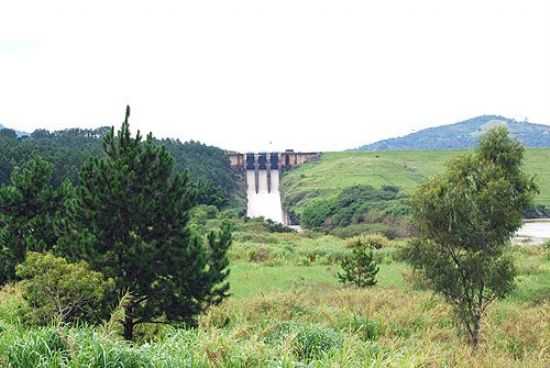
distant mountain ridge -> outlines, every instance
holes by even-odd
[[[550,126],[539,124],[530,123],[526,121],[519,121],[501,116],[497,115],[484,115],[453,124],[424,129],[401,137],[392,138],[383,140],[357,148],[358,151],[412,150],[435,150],[464,149],[474,147],[478,142],[480,136],[488,129],[497,125],[505,125],[508,129],[511,135],[517,139],[525,146],[534,148],[539,147],[550,147]]]
[[[16,133],[18,137],[30,135],[28,133],[15,130],[14,130]],[[5,126],[1,123],[0,124],[0,130],[3,129],[12,129]]]

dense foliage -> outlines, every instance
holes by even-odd
[[[314,200],[305,207],[300,217],[301,224],[308,228],[329,229],[348,226],[353,224],[378,223],[389,220],[387,218],[395,218],[406,216],[409,211],[407,204],[407,196],[400,192],[399,188],[392,186],[384,186],[380,189],[376,189],[369,185],[357,185],[345,189],[334,198]]]
[[[30,324],[46,325],[52,322],[74,323],[79,321],[98,322],[105,316],[105,302],[114,286],[112,280],[106,280],[102,274],[91,270],[88,264],[82,261],[75,263],[69,263],[66,259],[47,253],[28,252],[25,261],[17,266],[17,276],[23,280],[21,284],[23,292],[23,297],[27,303],[24,313],[24,317]]]
[[[115,281],[115,290],[119,300],[128,291],[131,296],[125,306],[124,337],[132,340],[134,327],[140,323],[177,322],[192,326],[197,315],[210,305],[220,302],[227,294],[229,285],[224,282],[228,273],[225,255],[231,242],[231,230],[226,225],[219,234],[211,233],[208,237],[208,247],[204,246],[202,237],[192,234],[187,226],[191,209],[196,205],[195,190],[186,172],[174,175],[174,161],[164,146],[157,145],[150,134],[144,141],[139,133],[133,138],[130,132],[128,121],[129,109],[125,121],[115,136],[114,129],[106,135],[103,142],[105,154],[100,158],[92,158],[83,166],[79,184],[74,200],[66,203],[68,208],[57,250],[61,253],[75,259],[84,259],[96,270]]]
[[[23,165],[32,155],[38,155],[53,164],[51,181],[54,186],[59,186],[64,180],[68,179],[74,184],[78,183],[80,169],[89,157],[102,157],[102,139],[111,129],[106,127],[96,129],[68,129],[52,132],[42,129],[37,130],[28,136],[20,137],[13,131],[8,129],[0,130],[0,151],[0,185],[8,183],[11,174],[15,167]],[[189,171],[194,182],[200,189],[198,199],[201,203],[217,205],[218,207],[229,204],[242,207],[244,200],[241,191],[242,180],[237,172],[231,169],[227,157],[222,149],[192,141],[183,143],[178,140],[165,139],[154,141],[164,147],[175,158],[175,168],[177,172]]]
[[[71,188],[69,183],[55,189],[50,185],[52,174],[52,165],[37,157],[12,171],[9,185],[0,187],[0,284],[10,281],[15,279],[15,266],[23,261],[28,250],[41,251],[46,251],[54,247],[57,241],[57,237],[55,229],[55,223],[63,204],[65,193]]]
[[[459,157],[451,162],[445,174],[435,177],[419,188],[413,199],[414,219],[419,229],[420,239],[410,242],[409,257],[411,264],[428,278],[433,289],[444,296],[454,309],[457,318],[466,332],[470,342],[474,347],[479,343],[480,322],[488,307],[495,299],[505,297],[513,288],[516,271],[511,259],[505,256],[504,251],[511,237],[521,226],[522,210],[530,204],[537,189],[532,179],[522,172],[523,148],[518,142],[510,138],[505,128],[493,128],[481,140],[480,147],[475,153]]]

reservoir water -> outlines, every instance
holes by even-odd
[[[518,231],[516,234],[516,238],[526,240],[530,240],[534,242],[541,242],[545,240],[550,239],[550,219],[539,219],[541,220],[526,221]]]

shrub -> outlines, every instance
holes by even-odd
[[[343,342],[341,334],[330,328],[324,327],[317,325],[304,325],[290,321],[280,323],[266,335],[264,341],[269,344],[280,344],[285,340],[291,338],[291,346],[293,352],[299,360],[307,362],[321,358],[323,355],[341,347]]]
[[[334,350],[341,347],[343,339],[339,333],[332,329],[314,325],[309,326],[305,326],[298,331],[295,337],[293,345],[293,350],[298,359],[304,361],[309,362],[313,360],[321,358],[325,354],[329,353]]]
[[[332,213],[334,209],[334,205],[331,201],[327,200],[314,200],[304,208],[303,212],[300,217],[301,222],[305,227],[310,228],[318,228],[322,226],[326,221]]]
[[[364,247],[368,247],[376,249],[380,249],[390,247],[391,243],[384,235],[380,234],[372,234],[368,235],[361,235],[351,238],[346,241],[346,247],[351,248]]]
[[[343,227],[338,227],[330,231],[331,234],[340,238],[344,239],[363,234],[368,233],[385,233],[390,227],[387,225],[381,223],[367,224],[364,223],[360,224],[354,224],[349,226]]]
[[[271,257],[269,249],[265,247],[261,246],[256,248],[255,248],[250,251],[248,257],[250,262],[264,262],[270,259]]]
[[[270,219],[266,219],[264,223],[265,226],[267,231],[273,233],[291,233],[295,232],[295,230],[283,224],[274,221]]]
[[[380,335],[380,324],[376,321],[365,317],[354,315],[352,320],[349,323],[349,329],[353,332],[357,334],[363,341],[376,341]]]
[[[32,323],[41,324],[46,324],[56,318],[64,322],[86,321],[95,323],[101,319],[105,304],[106,297],[113,288],[113,281],[105,279],[101,273],[90,270],[86,262],[70,263],[66,259],[47,254],[29,252],[25,261],[17,267],[17,275],[22,278],[23,297],[30,306],[30,310],[26,312],[26,316]]]
[[[408,269],[402,272],[403,279],[410,285],[413,290],[429,290],[432,286],[430,282],[423,274],[421,270],[412,269],[412,270]]]
[[[337,276],[340,282],[346,284],[351,284],[362,288],[376,285],[377,281],[376,276],[379,271],[379,267],[377,266],[372,249],[365,247],[358,247],[353,249],[352,255],[347,257],[342,260],[341,265],[343,272],[339,272]]]

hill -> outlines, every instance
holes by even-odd
[[[384,187],[397,187],[405,194],[412,193],[418,185],[424,182],[430,177],[444,171],[445,163],[454,157],[467,151],[461,150],[446,150],[444,151],[398,151],[376,152],[348,152],[324,153],[319,161],[307,163],[284,174],[281,183],[281,190],[283,198],[283,207],[293,213],[299,221],[305,212],[316,203],[326,201],[334,201],[344,192],[355,186],[362,186],[369,185],[377,189]],[[535,175],[541,191],[535,200],[537,205],[550,206],[550,149],[527,149],[525,157],[525,168],[528,173]]]
[[[357,148],[358,151],[414,150],[432,150],[465,149],[474,147],[477,143],[480,135],[484,133],[487,129],[496,125],[505,125],[508,129],[511,135],[517,139],[525,146],[533,148],[550,147],[550,126],[518,121],[501,116],[495,115],[483,115],[462,122],[425,129],[402,137],[392,138],[383,140]]]
[[[53,164],[53,185],[60,185],[66,178],[74,183],[78,182],[80,167],[89,158],[103,155],[102,138],[109,130],[108,126],[96,129],[69,129],[51,132],[40,128],[28,136],[16,138],[13,134],[4,135],[0,134],[0,185],[7,183],[14,167],[20,165],[36,153]],[[222,149],[205,145],[195,141],[183,142],[172,139],[158,140],[174,158],[176,171],[188,170],[196,184],[201,186],[201,202],[220,206],[224,204],[240,209],[244,208],[245,204],[240,175],[231,169],[228,159]]]
[[[11,129],[4,125],[0,123],[0,130],[8,129],[9,130],[13,130],[16,134],[18,137],[27,136],[28,134],[28,133]]]

